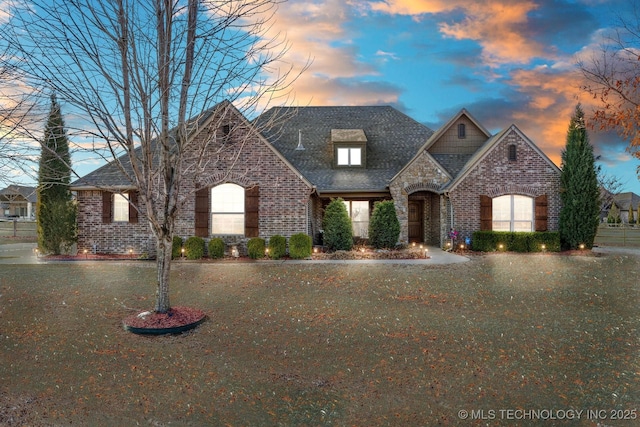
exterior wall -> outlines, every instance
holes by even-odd
[[[85,250],[90,253],[126,254],[131,252],[135,256],[145,255],[152,255],[156,253],[155,242],[148,225],[143,216],[139,215],[139,223],[118,222],[102,223],[102,191],[77,191],[78,213],[77,219],[78,227],[78,252],[81,253]]]
[[[454,122],[440,137],[437,141],[432,144],[429,148],[429,153],[448,154],[472,154],[476,152],[478,148],[486,142],[487,138],[484,132],[477,127],[467,116],[463,115]],[[466,130],[466,138],[458,138],[458,124],[465,124]]]
[[[277,234],[287,237],[300,232],[308,233],[309,203],[311,189],[268,145],[262,138],[253,131],[251,125],[236,114],[227,112],[225,117],[216,117],[209,128],[201,131],[188,146],[193,148],[185,152],[185,170],[199,170],[198,177],[186,176],[182,179],[181,193],[185,195],[184,203],[178,214],[175,226],[175,235],[185,238],[195,235],[195,190],[205,187],[209,188],[224,183],[234,183],[246,188],[259,186],[259,236],[268,240],[270,236]],[[115,223],[103,224],[101,216],[102,204],[101,191],[78,191],[79,211],[78,219],[79,235],[79,250],[93,250],[93,244],[97,245],[97,251],[104,253],[128,253],[130,249],[155,255],[155,242],[144,215],[139,214],[139,224]],[[245,236],[220,236],[229,244],[237,244],[243,254],[248,240]],[[232,131],[228,138],[220,136],[223,124],[229,124]],[[207,144],[207,155],[202,160],[197,149]],[[196,167],[194,159],[200,159]]]
[[[439,167],[432,159],[429,155],[423,152],[391,182],[389,188],[395,204],[396,211],[401,228],[399,240],[400,244],[408,244],[408,198],[410,194],[422,191],[437,192],[442,185],[450,180],[446,172]]]
[[[450,193],[450,201],[453,206],[453,223],[456,230],[460,233],[458,238],[470,237],[474,231],[480,230],[480,195],[486,195],[492,197],[509,194],[518,194],[534,197],[545,194],[548,196],[547,228],[551,231],[557,231],[561,204],[560,199],[560,175],[557,168],[553,167],[530,146],[513,128],[475,167]],[[508,161],[508,147],[511,143],[517,146],[517,161]]]

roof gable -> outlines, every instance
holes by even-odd
[[[127,176],[132,176],[131,162],[128,155],[124,154],[117,159],[112,161],[75,181],[71,185],[72,190],[90,189],[94,188],[123,190],[134,189],[135,185]],[[215,125],[214,121],[224,116],[224,120],[235,120],[242,123],[249,129],[253,129],[253,125],[244,116],[231,102],[225,100],[189,120],[187,125],[189,129],[189,140],[193,140],[203,132],[211,132],[210,127]],[[302,176],[259,132],[255,132],[255,136],[304,181],[307,185],[312,186]],[[137,155],[141,155],[141,148],[137,147],[136,151]],[[170,135],[175,133],[175,128],[170,131]]]
[[[446,191],[452,191],[459,183],[463,181],[470,172],[490,153],[505,140],[505,139],[511,132],[515,132],[525,144],[535,151],[537,155],[541,157],[546,164],[547,164],[559,175],[561,171],[536,144],[531,141],[514,123],[509,127],[504,129],[500,132],[489,139],[467,162],[452,182],[447,185]]]

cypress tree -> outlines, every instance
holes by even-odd
[[[561,192],[562,209],[560,213],[559,228],[562,247],[564,250],[577,249],[583,244],[590,249],[593,245],[599,221],[599,189],[593,148],[590,144],[584,121],[584,113],[580,105],[577,105],[569,125],[566,146],[562,153]]]
[[[69,187],[71,176],[71,163],[68,140],[60,107],[54,94],[51,98],[51,107],[44,133],[44,139],[41,145],[41,154],[39,162],[37,195],[38,199],[36,210],[39,249],[44,253],[58,254],[73,243],[76,237],[76,210]]]

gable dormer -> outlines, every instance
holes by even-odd
[[[367,139],[363,129],[331,129],[331,142],[333,147],[334,159],[333,163],[335,168],[366,168],[366,147]]]

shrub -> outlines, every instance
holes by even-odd
[[[248,241],[247,246],[248,254],[251,259],[256,259],[263,258],[265,253],[265,240],[261,238],[255,237],[257,238],[252,238]]]
[[[324,232],[323,236],[324,244],[330,251],[341,250],[350,251],[353,245],[353,237],[352,224],[342,198],[332,199],[325,209],[322,223]]]
[[[393,248],[396,246],[400,232],[400,226],[393,201],[389,200],[376,203],[372,215],[369,226],[369,243],[374,247],[379,249],[384,248]]]
[[[607,222],[610,224],[617,224],[621,223],[621,220],[618,207],[615,203],[613,203],[610,208],[609,212],[608,213]]]
[[[179,236],[174,236],[172,240],[172,257],[173,259],[180,258],[182,254],[183,239]]]
[[[199,237],[193,236],[187,239],[184,244],[186,258],[190,260],[195,260],[200,259],[204,256],[205,252],[205,240]]]
[[[289,253],[291,258],[296,259],[301,259],[310,258],[312,251],[312,241],[311,237],[303,233],[299,233],[291,236],[289,240]]]
[[[286,255],[286,238],[280,235],[275,235],[270,237],[268,244],[270,258],[275,260],[279,259],[285,255]]]
[[[212,238],[208,244],[208,251],[209,257],[215,259],[224,257],[225,245],[224,241],[220,238]]]
[[[499,245],[502,243],[504,250],[518,252],[538,252],[543,250],[553,252],[560,251],[560,237],[558,232],[505,232],[483,231],[473,232],[472,249],[476,251],[489,252],[499,250]],[[541,245],[545,246],[544,250]]]

